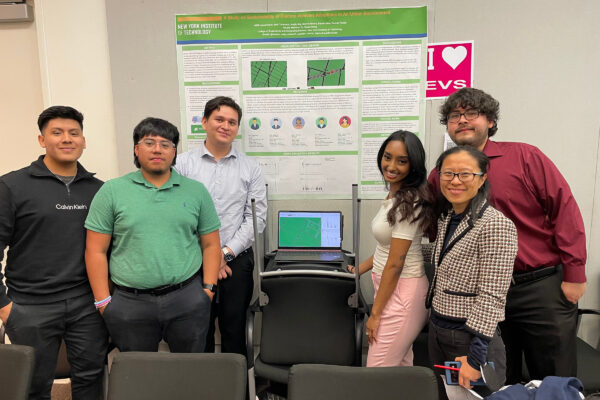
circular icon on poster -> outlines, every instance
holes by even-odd
[[[261,123],[260,119],[256,117],[252,117],[249,122],[249,125],[251,129],[256,130],[260,128],[261,124]]]
[[[281,120],[277,117],[273,117],[270,122],[272,130],[273,129],[280,129],[281,127]]]
[[[351,119],[347,116],[342,116],[339,121],[339,125],[343,128],[348,128],[351,124]]]
[[[322,129],[326,127],[327,125],[327,119],[324,117],[318,117],[316,121],[316,126],[320,129]]]
[[[304,119],[303,118],[298,116],[293,119],[293,127],[296,129],[301,129],[304,127],[305,123]]]

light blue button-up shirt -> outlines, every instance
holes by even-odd
[[[220,233],[221,247],[228,246],[236,256],[251,246],[253,242],[253,225],[251,205],[251,199],[255,197],[258,231],[262,232],[266,224],[267,203],[265,182],[261,170],[256,161],[232,147],[229,153],[217,162],[212,154],[203,145],[177,156],[177,161],[174,168],[182,175],[203,183],[211,195],[221,223]]]

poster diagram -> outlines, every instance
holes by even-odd
[[[251,81],[251,87],[254,88],[283,87],[287,86],[287,61],[251,61],[251,68],[252,72]]]
[[[345,82],[345,59],[340,60],[311,60],[307,61],[307,86],[311,87],[318,86],[344,86]]]
[[[426,7],[407,8],[230,14],[176,15],[175,20],[183,141],[184,151],[196,146],[206,137],[201,125],[204,104],[211,98],[221,95],[232,97],[242,106],[244,116],[235,145],[257,160],[269,185],[270,199],[315,198],[351,198],[351,184],[358,183],[362,198],[380,198],[384,186],[375,161],[377,150],[385,138],[394,130],[405,129],[420,134],[424,126],[427,42]]]

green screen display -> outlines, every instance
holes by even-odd
[[[280,217],[279,243],[280,247],[320,247],[322,242],[321,239],[321,218],[315,218],[305,217],[301,218],[295,217]]]

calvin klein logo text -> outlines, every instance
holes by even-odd
[[[88,206],[84,204],[76,204],[70,205],[60,204],[56,204],[56,209],[61,210],[87,210],[88,208]]]

